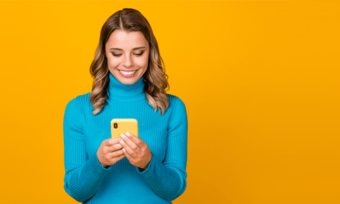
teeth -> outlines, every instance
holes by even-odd
[[[134,73],[135,72],[137,71],[129,72],[125,72],[120,70],[120,72],[126,75],[130,75]]]

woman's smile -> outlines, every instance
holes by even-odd
[[[118,69],[120,74],[125,77],[128,78],[129,78],[135,75],[135,74],[138,69],[133,71],[129,70],[122,70]]]

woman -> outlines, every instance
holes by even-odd
[[[168,203],[180,196],[186,190],[187,139],[188,125],[186,109],[182,100],[174,95],[166,94],[165,89],[169,87],[163,61],[160,55],[157,42],[148,21],[139,11],[125,8],[113,14],[102,27],[99,44],[93,61],[90,68],[90,72],[94,79],[92,91],[74,98],[66,105],[63,124],[64,138],[64,156],[65,166],[64,189],[74,199],[83,203],[155,203],[159,204]],[[138,122],[138,137],[129,133],[123,134],[118,138],[111,138],[111,129],[110,121],[114,118],[135,118]]]

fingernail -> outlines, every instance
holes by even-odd
[[[125,136],[122,132],[121,137],[125,138]]]
[[[124,141],[122,140],[119,141],[121,142],[119,143],[124,144]]]
[[[127,137],[128,136],[130,136],[132,135],[128,132],[126,132]]]

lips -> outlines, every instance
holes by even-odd
[[[129,78],[135,75],[137,70],[131,71],[133,70],[126,70],[126,73],[125,70],[119,70],[119,73],[124,77]]]
[[[119,71],[130,72],[137,71],[135,70],[126,70],[118,69]]]

